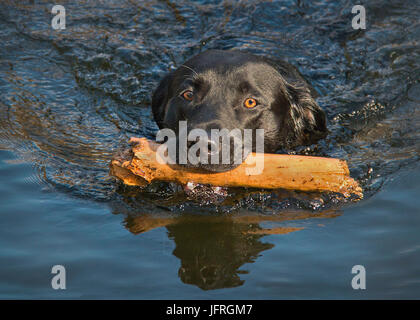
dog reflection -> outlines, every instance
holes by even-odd
[[[181,216],[142,214],[136,216],[128,215],[125,220],[127,229],[134,234],[139,234],[160,227],[166,227],[169,238],[173,240],[176,246],[173,253],[182,262],[178,273],[181,280],[185,283],[195,285],[205,290],[236,287],[242,285],[245,281],[239,275],[248,273],[243,265],[254,262],[263,251],[273,248],[274,244],[263,241],[262,236],[269,234],[285,234],[303,229],[299,228],[277,226],[279,222],[318,217],[334,217],[338,215],[335,211],[320,213],[298,212],[283,213],[277,216],[248,215],[217,216],[185,214]],[[261,227],[262,222],[271,225],[270,229]]]
[[[212,223],[204,223],[197,221],[175,224],[167,226],[168,236],[175,242],[176,246],[173,254],[181,260],[181,266],[179,270],[179,276],[184,283],[196,285],[202,289],[207,290],[240,286],[245,282],[240,279],[239,274],[248,272],[240,270],[241,266],[247,263],[254,262],[262,251],[272,248],[275,245],[261,241],[262,235],[246,233],[250,227],[253,229],[257,227],[255,224],[250,226],[243,224],[238,224],[231,221],[220,221]]]

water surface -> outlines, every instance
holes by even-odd
[[[351,1],[196,1],[99,1],[59,1],[67,10],[67,29],[59,31],[51,29],[51,4],[46,1],[3,1],[0,5],[0,202],[0,298],[7,298],[322,298],[420,298],[420,227],[419,172],[420,89],[418,1],[371,1],[366,6],[368,23],[365,31],[351,29]],[[352,174],[364,188],[365,198],[358,202],[342,200],[335,195],[263,190],[230,190],[230,197],[220,206],[202,204],[188,198],[174,185],[156,184],[144,192],[123,186],[108,175],[108,164],[114,152],[132,136],[153,137],[157,129],[150,111],[151,93],[163,75],[193,55],[210,48],[237,49],[286,60],[297,66],[319,93],[318,103],[326,110],[331,134],[317,145],[290,152],[336,157],[347,160]],[[67,290],[56,291],[50,287],[51,267],[57,264],[65,265],[67,272]],[[351,268],[358,263],[366,267],[367,290],[353,290]]]

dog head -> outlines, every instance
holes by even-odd
[[[197,129],[207,134],[208,138],[198,151],[201,162],[187,164],[213,171],[222,171],[231,169],[237,165],[236,141],[243,140],[239,148],[241,161],[245,159],[249,152],[256,151],[256,145],[259,129],[263,129],[263,152],[271,153],[281,148],[290,148],[300,145],[310,145],[327,135],[325,114],[312,97],[309,86],[294,68],[285,64],[279,65],[267,59],[246,53],[235,51],[210,50],[197,55],[163,78],[153,95],[152,106],[154,118],[160,129],[168,128],[179,134],[181,124],[185,125],[186,135]],[[226,143],[230,147],[228,163],[222,161],[220,151],[214,159],[219,158],[219,163],[201,161],[214,155],[215,150],[225,150]],[[210,138],[213,130],[229,132],[228,140]],[[194,134],[193,139],[185,145],[190,149],[198,136]]]

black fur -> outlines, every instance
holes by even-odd
[[[270,153],[282,148],[292,148],[299,145],[311,145],[327,135],[325,113],[314,100],[314,91],[294,67],[284,62],[274,62],[268,59],[243,52],[235,51],[209,50],[190,59],[177,69],[164,77],[153,94],[152,105],[154,118],[160,128],[170,128],[177,131],[179,120],[187,120],[189,130],[200,127],[208,132],[212,129],[264,129],[264,151]],[[250,97],[256,99],[259,104],[254,108],[250,109],[243,107],[244,100]],[[232,168],[233,166],[214,165],[201,166],[213,171],[219,171]],[[186,90],[193,91],[194,96],[192,101],[188,101],[180,95]]]

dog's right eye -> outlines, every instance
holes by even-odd
[[[183,98],[188,101],[192,101],[194,96],[193,92],[191,90],[187,90],[183,92],[182,95]]]

